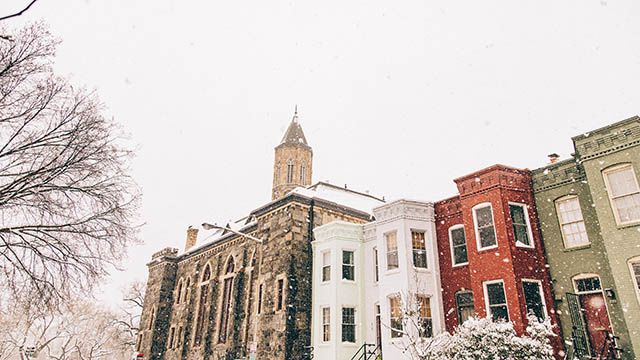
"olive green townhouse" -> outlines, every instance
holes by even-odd
[[[640,355],[640,187],[637,182],[640,177],[640,118],[636,116],[574,137],[573,141],[575,152],[569,160],[557,161],[554,157],[551,164],[533,171],[532,180],[541,229],[563,336],[569,352],[580,358],[611,358],[634,359]]]

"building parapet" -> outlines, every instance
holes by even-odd
[[[640,145],[640,117],[635,116],[625,120],[576,136],[572,138],[578,158],[583,161],[598,157],[633,146]]]
[[[575,158],[570,158],[532,171],[532,183],[534,192],[539,192],[562,186],[569,183],[586,180],[586,176],[583,168],[581,164],[577,162]]]

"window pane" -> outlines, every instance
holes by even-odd
[[[479,233],[481,246],[483,248],[492,246],[496,245],[496,242],[494,230],[492,226],[491,227],[479,229]]]
[[[354,280],[355,271],[354,266],[354,252],[352,251],[343,251],[343,256],[342,275],[342,279],[349,280]]]
[[[600,279],[597,277],[590,277],[592,278],[587,278],[579,279],[575,280],[576,286],[578,291],[581,292],[589,292],[602,290],[601,289]]]
[[[502,304],[506,303],[506,301],[503,284],[501,283],[493,283],[491,284],[487,284],[487,290],[489,302],[490,305],[497,304]]]
[[[497,306],[490,306],[492,318],[494,321],[503,320],[508,321],[509,319],[507,306],[505,305],[501,305]]]
[[[474,304],[473,297],[473,292],[461,292],[456,294],[456,300],[458,315],[458,323],[461,324],[475,314]]]
[[[418,309],[419,319],[419,333],[421,337],[432,337],[432,322],[431,315],[430,298],[423,296],[417,296]]]
[[[515,241],[521,243],[525,245],[530,245],[530,242],[528,234],[528,229],[526,225],[514,225],[514,227]]]
[[[631,166],[624,168],[607,173],[608,180],[610,189],[609,189],[611,197],[616,197],[629,194],[634,193],[639,191],[636,182],[635,175]]]
[[[511,215],[512,221],[515,224],[526,224],[524,209],[522,206],[510,204],[509,207]]]
[[[466,243],[464,228],[461,227],[450,230],[453,253],[453,261],[454,265],[468,262],[468,259]]]
[[[399,297],[393,297],[389,298],[390,308],[390,319],[391,333],[391,337],[394,338],[402,337],[402,333],[403,327],[402,320],[403,316],[402,315],[401,302]]]
[[[539,320],[544,320],[546,317],[542,297],[540,291],[540,284],[536,282],[531,282],[523,281],[523,287],[526,306],[528,312],[533,312]]]
[[[415,268],[427,268],[427,257],[426,252],[425,233],[423,232],[412,231],[413,262]]]
[[[526,218],[526,212],[524,206],[512,204],[510,204],[509,207],[514,231],[515,241],[526,245],[530,245],[530,241],[528,233],[528,226]]]
[[[355,342],[355,308],[342,308],[342,342]]]
[[[633,272],[635,279],[636,287],[640,292],[640,260],[632,262],[631,267],[632,265]]]
[[[614,206],[616,208],[620,222],[629,222],[633,221],[640,220],[640,192],[635,194],[629,195],[617,198],[613,200]]]
[[[389,270],[398,268],[398,259],[397,248],[396,233],[390,233],[385,235],[386,239],[387,255],[387,269]]]
[[[322,325],[323,337],[323,341],[330,341],[330,308],[326,307],[322,309]]]
[[[492,217],[491,208],[490,206],[480,208],[476,209],[476,214],[478,226],[481,227],[490,225],[492,226],[493,225],[493,221]]]

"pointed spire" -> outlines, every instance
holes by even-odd
[[[291,122],[280,144],[295,144],[308,146],[304,133],[300,124],[298,120],[298,107],[296,103],[294,110],[294,114]]]

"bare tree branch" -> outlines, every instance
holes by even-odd
[[[32,0],[27,6],[18,12],[13,14],[1,17],[0,16],[0,21],[15,17],[20,16],[30,8],[37,0]]]
[[[132,221],[137,212],[139,190],[129,175],[127,165],[132,153],[123,147],[117,126],[101,114],[102,106],[94,93],[74,88],[65,80],[53,74],[51,67],[57,42],[42,24],[34,24],[12,35],[13,42],[0,42],[0,285],[15,299],[28,297],[34,305],[57,306],[71,297],[74,292],[88,293],[102,277],[107,275],[107,265],[118,266],[129,244],[137,242],[137,228]]]

